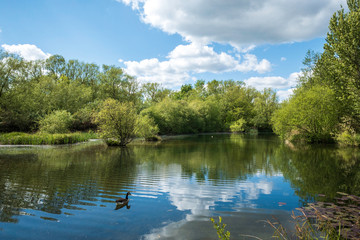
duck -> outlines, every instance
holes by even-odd
[[[115,201],[117,203],[115,204],[122,205],[126,205],[129,201],[131,199],[128,199],[128,196],[132,194],[129,192],[127,192],[126,197],[127,198],[121,198],[121,197]]]

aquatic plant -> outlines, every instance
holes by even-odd
[[[217,230],[218,238],[222,240],[229,240],[230,238],[230,232],[225,230],[226,224],[222,223],[222,219],[220,215],[218,224],[213,218],[210,218],[211,222],[213,223],[213,227]]]
[[[334,234],[338,235],[345,239],[360,239],[360,197],[353,195],[345,194],[347,193],[337,192],[341,196],[334,198],[335,202],[319,202],[311,203],[306,207],[299,209],[307,219],[315,221],[314,226],[318,227],[321,230]],[[319,195],[324,197],[324,195]]]
[[[360,210],[359,205],[360,201],[360,197],[339,192],[340,197],[335,198],[333,202],[317,202],[308,204],[308,206],[296,209],[302,213],[296,215],[293,211],[292,217],[295,221],[296,238],[299,239],[356,239],[360,239]],[[288,235],[287,230],[278,221],[272,222],[267,219],[267,223],[275,229],[274,237],[280,239],[286,240],[291,239]],[[320,194],[319,197],[326,197]]]

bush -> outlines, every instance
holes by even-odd
[[[95,103],[87,105],[83,108],[79,109],[78,111],[73,114],[73,120],[72,125],[71,127],[72,131],[81,131],[88,130],[90,129],[95,130],[97,126],[96,125],[93,121],[93,116],[95,111],[96,105],[96,103]]]
[[[40,132],[53,134],[58,133],[68,133],[73,120],[71,113],[70,113],[65,110],[57,110],[47,115],[42,119],[39,122],[39,128]]]
[[[153,119],[146,115],[142,116],[140,116],[137,121],[137,130],[136,132],[138,136],[146,138],[144,139],[146,140],[157,140],[156,134],[157,135],[159,131],[159,130],[158,126],[155,123]]]
[[[351,146],[356,146],[354,147],[360,146],[360,134],[353,133],[347,130],[344,131],[336,135],[336,139],[337,141],[340,145]]]
[[[231,133],[232,132],[244,132],[245,130],[246,121],[242,118],[241,118],[238,120],[233,122],[230,126]]]

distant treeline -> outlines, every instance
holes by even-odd
[[[228,131],[243,131],[253,128],[271,130],[270,118],[272,114],[279,104],[274,90],[268,89],[260,92],[251,87],[245,86],[244,82],[237,82],[232,80],[222,81],[213,80],[205,84],[204,80],[199,80],[193,85],[187,84],[182,86],[178,92],[163,88],[159,83],[147,83],[141,84],[133,77],[126,74],[120,67],[103,65],[102,67],[95,64],[84,63],[77,60],[65,60],[61,55],[54,55],[43,61],[27,61],[16,55],[0,52],[0,132],[20,131],[27,132],[36,132],[39,128],[39,123],[44,122],[45,117],[59,110],[68,112],[71,116],[70,129],[74,131],[91,129],[95,130],[97,126],[94,120],[94,115],[101,110],[102,103],[109,98],[122,102],[130,102],[140,116],[147,116],[153,120],[159,129],[159,134],[171,134]]]

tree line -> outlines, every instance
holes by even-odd
[[[54,55],[45,60],[27,61],[16,55],[0,52],[0,132],[7,132],[17,131],[32,132],[43,129],[54,133],[68,130],[79,131],[101,128],[103,132],[120,131],[120,129],[115,130],[105,129],[104,123],[109,124],[107,117],[117,117],[109,115],[118,111],[118,120],[122,113],[132,115],[138,126],[142,126],[142,130],[138,129],[144,135],[149,136],[156,132],[160,134],[172,134],[214,132],[221,131],[243,131],[253,128],[265,130],[271,130],[270,117],[279,104],[275,91],[268,89],[259,91],[239,81],[228,80],[222,81],[214,80],[205,84],[204,80],[199,80],[194,84],[185,84],[177,91],[164,88],[159,83],[148,83],[140,84],[135,77],[127,75],[121,67],[105,65],[101,66],[91,63],[86,63],[75,60],[67,60],[59,55]]]

